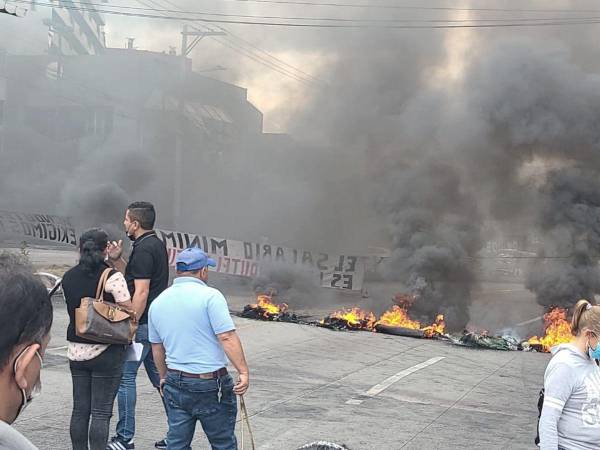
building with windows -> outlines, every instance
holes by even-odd
[[[103,17],[95,9],[93,3],[74,0],[58,0],[59,7],[52,8],[50,18],[43,21],[49,27],[49,46],[51,53],[63,55],[93,55],[102,53],[106,47],[104,28],[105,23]]]
[[[181,56],[130,49],[106,49],[101,53],[90,55],[65,55],[61,57],[59,74],[50,70],[55,59],[54,55],[27,56],[11,55],[6,56],[5,143],[5,156],[16,169],[30,161],[37,167],[40,174],[53,167],[57,177],[68,177],[67,168],[74,169],[103,156],[119,161],[139,160],[139,164],[133,164],[140,181],[133,186],[124,180],[123,190],[154,198],[161,211],[171,211],[160,220],[163,227],[173,226],[182,229],[196,222],[201,212],[181,212],[205,185],[224,183],[234,188],[236,183],[252,183],[251,177],[259,177],[259,172],[249,172],[246,162],[252,160],[253,151],[267,148],[273,140],[263,133],[263,115],[248,101],[246,89],[195,73],[189,61],[184,71]],[[47,196],[50,203],[59,201],[62,195],[60,183],[54,183],[55,192],[45,189],[41,196]]]

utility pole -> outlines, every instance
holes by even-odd
[[[187,25],[183,25],[181,51],[181,70],[179,91],[178,114],[178,121],[179,125],[175,137],[174,179],[173,216],[173,227],[177,230],[180,224],[181,217],[183,172],[183,145],[185,133],[185,122],[184,118],[185,104],[185,87],[188,68],[187,57],[196,46],[204,37],[225,35],[227,33],[220,31],[203,31],[197,30],[189,31]],[[188,43],[188,37],[193,37],[192,43]]]

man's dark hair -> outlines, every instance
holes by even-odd
[[[92,228],[83,232],[79,240],[80,256],[79,265],[88,273],[93,274],[97,272],[104,262],[104,251],[107,247],[108,241],[108,234],[103,230],[99,228]]]
[[[203,269],[185,270],[182,268],[177,268],[176,266],[176,272],[179,273],[183,274],[184,273],[189,275],[193,275],[197,276],[202,270]]]
[[[30,266],[14,255],[6,253],[0,253],[0,315],[2,322],[0,329],[0,371],[4,368],[9,361],[11,355],[17,346],[25,344],[41,343],[50,331],[53,317],[53,307],[46,288],[41,281],[34,275]]]
[[[138,221],[141,227],[146,230],[152,230],[154,227],[156,216],[155,208],[152,203],[146,202],[132,202],[128,207],[129,212],[129,216],[132,221]]]

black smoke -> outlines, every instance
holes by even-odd
[[[538,303],[547,307],[555,306],[570,307],[580,299],[593,300],[595,294],[600,293],[600,271],[598,267],[598,257],[600,253],[600,173],[595,170],[571,167],[550,173],[542,192],[543,198],[539,226],[544,234],[544,238],[539,255],[546,259],[531,265],[526,282],[526,287],[536,293]]]
[[[417,162],[413,166],[400,168],[390,174],[385,192],[381,192],[379,208],[389,221],[389,230],[393,240],[393,252],[384,267],[386,278],[393,280],[401,280],[412,294],[416,295],[416,300],[411,309],[411,313],[420,319],[431,321],[440,313],[444,314],[447,325],[453,329],[463,328],[468,324],[472,285],[475,280],[473,255],[479,251],[482,245],[480,233],[481,222],[475,201],[470,192],[464,192],[460,177],[452,166],[431,162]]]

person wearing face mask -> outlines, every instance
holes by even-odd
[[[39,279],[33,275],[30,269],[13,256],[0,255],[0,316],[3,320],[0,329],[0,450],[38,450],[31,442],[10,426],[31,402],[41,391],[41,371],[43,364],[43,357],[50,338],[49,336],[53,317],[53,308],[46,289]]]
[[[151,382],[155,388],[159,389],[160,377],[152,356],[151,346],[148,339],[148,311],[155,298],[168,287],[169,275],[168,255],[165,245],[153,230],[156,218],[154,206],[147,202],[133,202],[127,208],[123,224],[125,233],[133,243],[128,263],[122,258],[122,241],[109,243],[107,254],[109,263],[124,274],[131,295],[132,307],[136,311],[139,323],[135,341],[144,345],[140,361],[125,361],[123,368],[123,372],[117,396],[119,417],[115,435],[107,446],[107,450],[129,450],[134,448],[136,393],[136,379],[139,367],[143,363]],[[164,439],[155,443],[155,447],[161,449],[168,448]]]
[[[570,343],[558,345],[552,348],[553,356],[546,369],[544,380],[544,388],[545,392],[539,426],[540,446],[541,450],[597,450],[600,446],[600,369],[596,361],[600,359],[600,306],[590,304],[587,300],[581,300],[575,305],[571,326],[573,338]]]

